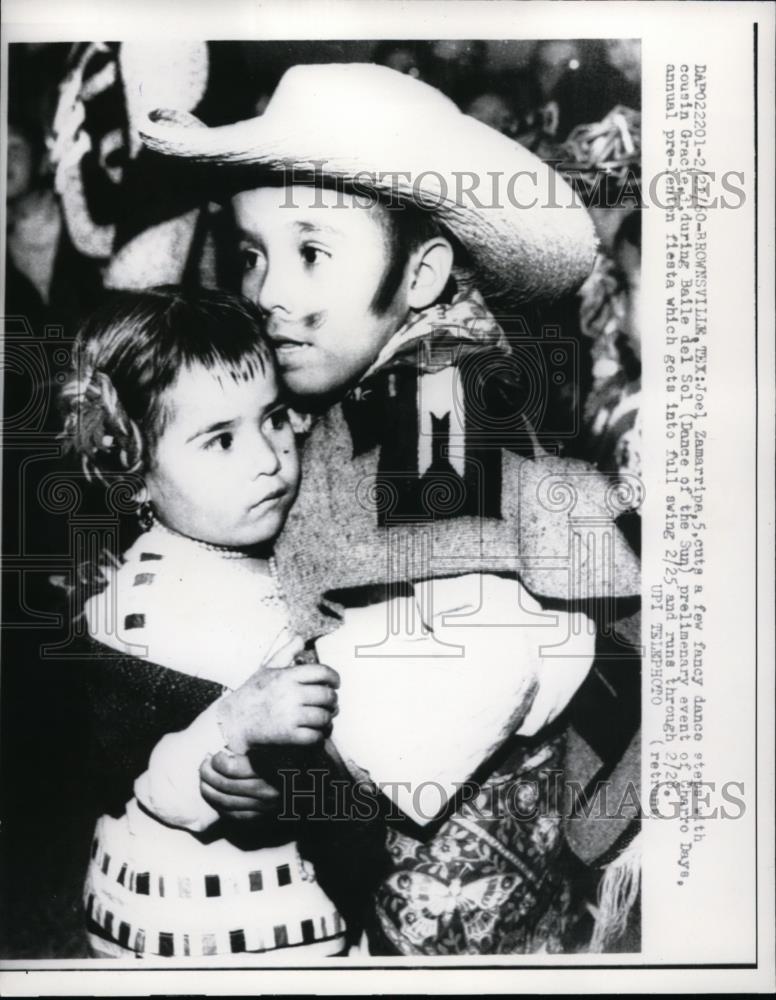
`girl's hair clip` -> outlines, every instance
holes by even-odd
[[[90,482],[94,477],[105,484],[104,473],[112,467],[129,474],[139,472],[142,466],[143,442],[139,427],[126,413],[110,376],[106,373],[93,367],[85,367],[73,375],[63,388],[61,395],[65,410],[64,429],[59,437],[64,440],[67,448],[79,455],[85,476]]]

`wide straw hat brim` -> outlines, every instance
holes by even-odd
[[[151,112],[140,133],[147,146],[161,153],[212,165],[222,170],[254,167],[283,174],[299,184],[329,178],[426,207],[467,251],[480,291],[503,306],[556,298],[578,287],[591,270],[597,245],[590,217],[568,185],[550,166],[509,138],[465,115],[435,88],[392,70],[370,64],[297,65],[285,73],[263,116],[212,128],[185,112],[158,110]]]

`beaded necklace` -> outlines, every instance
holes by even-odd
[[[154,518],[154,523],[167,533],[187,541],[199,547],[216,554],[225,559],[244,559],[253,558],[250,554],[241,549],[207,542],[184,534],[162,523],[158,518]],[[267,561],[271,577],[279,590],[277,568],[275,556],[271,555]]]

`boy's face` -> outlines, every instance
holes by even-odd
[[[274,372],[269,369],[236,381],[226,369],[208,369],[200,365],[182,370],[174,384],[167,390],[161,403],[168,419],[154,451],[153,466],[145,478],[150,498],[161,521],[172,529],[202,541],[234,547],[246,547],[271,541],[279,534],[298,488],[299,470],[295,442],[286,407],[280,401]]]
[[[386,312],[376,316],[371,307],[389,263],[383,207],[361,207],[353,196],[330,190],[298,185],[286,187],[264,187],[242,192],[233,199],[245,269],[241,290],[268,314],[268,332],[275,345],[280,373],[290,391],[300,397],[324,396],[354,385],[375,359],[380,350],[403,323],[408,311],[406,275]]]

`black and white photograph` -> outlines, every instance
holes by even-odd
[[[332,4],[338,18],[321,30],[303,17],[328,5],[292,4],[297,17],[252,36],[232,3],[221,4],[226,26],[171,29],[172,3],[156,29],[143,2],[145,34],[101,24],[77,34],[44,24],[4,35],[5,256],[3,265],[2,670],[0,677],[0,959],[5,970],[113,971],[402,969],[685,968],[760,970],[754,883],[728,861],[757,862],[757,721],[773,679],[748,616],[768,598],[758,588],[756,514],[727,561],[713,558],[722,489],[712,418],[739,398],[770,406],[770,385],[746,391],[730,358],[728,402],[714,310],[715,208],[754,233],[754,351],[770,356],[770,327],[757,328],[757,208],[749,203],[751,143],[719,167],[711,159],[715,74],[698,60],[657,60],[653,42],[603,16],[571,19],[452,37],[440,10],[437,32],[403,27],[398,4]],[[742,697],[728,718],[710,629],[722,626],[717,587],[727,564],[732,614],[750,634],[739,646]],[[710,863],[719,874],[707,943],[717,954],[676,956],[664,938],[691,935],[689,900]],[[756,502],[758,438],[735,419],[741,503]],[[356,11],[377,8],[396,30],[358,33]],[[711,737],[743,733],[732,755]],[[741,60],[752,77],[752,25]],[[737,243],[743,282],[751,250]]]

